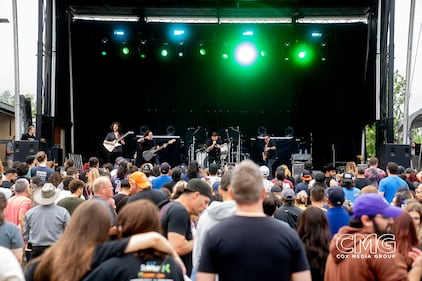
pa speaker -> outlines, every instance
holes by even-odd
[[[35,140],[23,140],[19,141],[15,141],[14,160],[15,161],[17,161],[24,162],[27,156],[30,155],[35,155],[39,150],[39,141]]]
[[[400,144],[381,144],[379,147],[378,157],[379,159],[379,167],[385,170],[388,162],[394,162],[406,168],[410,167],[410,163],[411,155],[410,145]]]

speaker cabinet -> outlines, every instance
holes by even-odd
[[[400,144],[381,144],[379,147],[378,155],[379,163],[379,167],[385,170],[388,162],[394,162],[406,168],[410,167],[410,163],[411,155],[410,145]]]
[[[15,141],[14,160],[15,161],[17,161],[24,162],[26,157],[29,155],[35,155],[39,150],[39,141],[35,140],[23,140],[19,141]]]

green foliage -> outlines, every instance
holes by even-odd
[[[366,127],[366,155],[368,159],[371,157],[376,155],[376,123],[374,123],[371,125]]]
[[[393,101],[393,105],[394,127],[394,136],[398,136],[398,126],[398,122],[404,118],[404,104],[405,100],[406,84],[405,78],[398,73],[398,71],[396,71],[394,77],[394,84],[393,91],[394,89]],[[400,144],[403,140],[398,140]],[[398,137],[396,138],[399,139]]]
[[[0,102],[13,106],[15,106],[15,95],[12,95],[8,90],[0,94]],[[31,102],[31,112],[33,118],[36,114],[36,105],[34,97],[32,94],[26,94],[24,95],[27,99],[29,98]]]

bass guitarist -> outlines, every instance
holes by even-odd
[[[158,164],[159,166],[159,159],[158,155],[155,156],[148,160],[148,161],[144,159],[142,155],[144,151],[148,151],[156,147],[156,143],[153,137],[153,133],[151,130],[147,130],[144,134],[145,135],[137,140],[138,146],[138,147],[136,155],[136,160],[135,164],[138,168],[139,167],[144,163]]]
[[[123,156],[123,150],[122,145],[126,144],[125,143],[125,142],[121,136],[121,127],[120,123],[116,121],[112,123],[110,127],[111,131],[107,134],[103,142],[103,145],[112,149],[105,149],[105,151],[106,161],[114,165],[115,163],[116,158],[120,156]]]

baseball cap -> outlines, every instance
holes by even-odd
[[[295,195],[294,191],[290,188],[284,188],[281,194],[282,198],[285,200],[291,201],[295,199]]]
[[[365,193],[367,194],[362,194],[358,196],[354,202],[352,209],[353,213],[353,218],[359,218],[364,215],[370,216],[374,216],[378,214],[388,217],[393,217],[393,218],[398,216],[402,213],[403,209],[390,205],[383,196],[375,193]]]
[[[343,188],[339,187],[331,187],[327,189],[327,196],[330,202],[335,206],[340,206],[344,203],[345,199],[345,194]]]
[[[194,179],[190,179],[185,187],[185,191],[186,190],[194,192],[198,192],[202,195],[209,197],[211,200],[212,198],[212,194],[210,185],[204,181],[198,178],[192,178]]]
[[[308,181],[312,180],[312,173],[308,170],[303,170],[302,177],[302,178],[304,181]]]
[[[151,186],[150,181],[149,183],[147,176],[143,173],[138,171],[133,173],[129,176],[129,181],[134,181],[140,188],[145,189]]]
[[[168,173],[171,167],[168,162],[164,162],[160,165],[160,169],[161,173],[166,174]]]
[[[343,172],[343,176],[342,179],[344,183],[351,183],[353,179],[353,174],[351,173],[345,172],[344,174]]]

